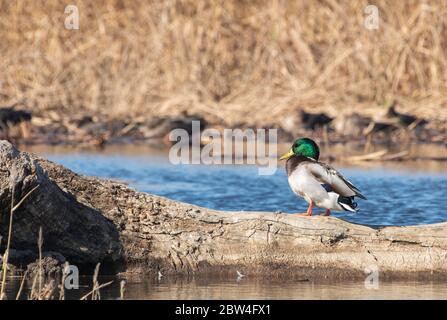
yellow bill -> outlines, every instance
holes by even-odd
[[[287,153],[283,154],[280,158],[280,160],[285,160],[293,156],[294,154],[293,150],[291,148]]]

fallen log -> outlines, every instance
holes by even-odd
[[[375,228],[350,223],[334,217],[299,217],[289,214],[261,212],[227,212],[212,210],[171,200],[166,198],[136,191],[120,183],[79,175],[59,165],[34,155],[19,151],[6,141],[0,141],[0,202],[2,206],[0,225],[0,235],[6,236],[9,219],[8,214],[12,188],[14,184],[17,199],[38,184],[39,188],[23,203],[14,216],[12,248],[17,252],[37,252],[36,242],[39,226],[43,227],[44,251],[57,253],[78,266],[93,265],[98,262],[110,267],[112,271],[149,272],[161,270],[163,274],[218,273],[229,272],[236,275],[236,269],[247,275],[265,275],[269,276],[343,278],[364,277],[365,270],[378,270],[383,277],[444,277],[447,273],[447,223],[420,226]],[[4,239],[0,249],[4,250]]]

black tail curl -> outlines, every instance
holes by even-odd
[[[358,205],[354,200],[354,196],[351,197],[339,196],[337,201],[344,210],[352,212],[357,212],[360,210],[356,209]]]

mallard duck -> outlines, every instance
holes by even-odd
[[[325,215],[329,216],[331,210],[357,212],[357,203],[353,201],[355,197],[367,200],[355,186],[332,167],[319,161],[320,151],[318,146],[312,139],[306,138],[300,138],[295,141],[289,151],[280,157],[280,160],[287,160],[286,165],[286,169],[288,176],[288,182],[293,192],[306,200],[309,204],[307,211],[304,215],[312,216],[312,211],[314,206],[326,209]]]

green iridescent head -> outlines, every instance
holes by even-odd
[[[298,155],[304,156],[318,161],[320,153],[318,145],[311,139],[309,138],[300,138],[296,140],[295,141],[292,146],[288,153],[284,154],[280,159],[281,160],[287,159],[293,156]]]

